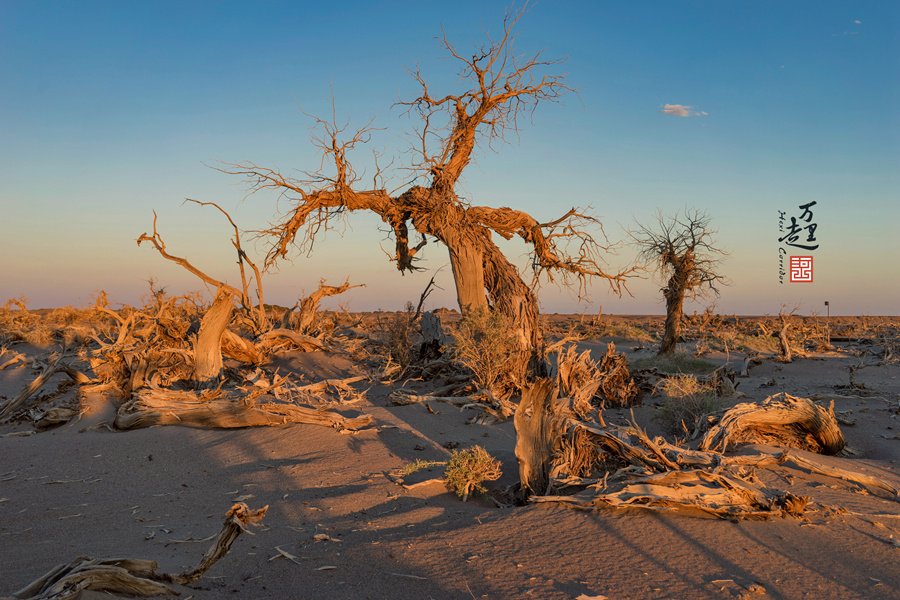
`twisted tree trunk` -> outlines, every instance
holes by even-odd
[[[232,293],[224,288],[219,288],[212,306],[203,317],[197,339],[194,344],[194,370],[192,376],[193,381],[201,387],[217,380],[222,375],[223,365],[221,346],[222,336],[231,318],[233,310]]]
[[[664,295],[666,302],[666,316],[664,336],[660,345],[659,355],[667,354],[675,352],[680,335],[681,321],[683,317],[683,307],[685,290],[678,286],[678,272],[670,279],[668,287],[664,291]]]

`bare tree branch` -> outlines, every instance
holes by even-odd
[[[221,288],[238,297],[242,296],[241,291],[204,273],[192,265],[187,259],[171,255],[167,253],[165,244],[158,232],[156,227],[157,221],[157,213],[153,211],[154,216],[153,227],[153,235],[149,236],[145,231],[137,240],[138,247],[143,242],[147,241],[151,242],[163,258],[175,262],[199,278],[206,283],[217,288]]]

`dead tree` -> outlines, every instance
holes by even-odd
[[[219,210],[229,221],[234,228],[234,237],[231,241],[237,253],[242,285],[240,290],[221,281],[215,279],[197,268],[185,258],[172,255],[168,253],[164,242],[157,230],[157,216],[154,210],[153,232],[152,236],[144,232],[137,240],[138,247],[144,242],[150,242],[163,258],[180,265],[209,285],[215,286],[219,290],[224,290],[238,298],[245,312],[250,315],[252,311],[252,300],[249,293],[249,287],[245,269],[245,263],[251,267],[254,273],[259,305],[256,314],[256,326],[261,333],[268,329],[264,305],[260,270],[250,259],[240,245],[241,233],[229,214],[217,204],[210,202],[201,202],[187,198],[186,202],[192,202],[203,206],[210,205]]]
[[[639,260],[643,262],[645,268],[655,271],[666,284],[662,291],[666,304],[665,332],[659,351],[660,355],[674,352],[679,338],[685,299],[703,298],[711,293],[718,295],[717,284],[728,284],[727,280],[718,272],[718,257],[725,256],[725,252],[715,246],[713,238],[716,231],[710,229],[710,218],[706,213],[696,210],[686,210],[683,216],[666,217],[658,211],[656,227],[650,227],[638,224],[638,229],[629,232],[633,241],[640,249]]]
[[[459,51],[443,36],[439,43],[460,66],[460,81],[469,89],[444,95],[435,94],[418,69],[411,72],[421,90],[415,98],[398,103],[419,121],[413,146],[412,185],[398,194],[385,189],[382,169],[378,168],[370,187],[362,182],[348,155],[370,137],[372,123],[354,132],[332,120],[315,119],[320,136],[312,139],[322,153],[322,167],[299,180],[249,162],[222,165],[218,170],[245,178],[251,192],[272,191],[291,202],[291,208],[260,235],[272,243],[266,267],[297,249],[308,253],[337,217],[348,211],[373,211],[389,226],[396,244],[392,259],[401,272],[416,270],[416,255],[432,237],[448,248],[460,309],[465,315],[483,309],[499,311],[507,319],[518,340],[519,354],[516,361],[523,371],[534,375],[546,372],[542,339],[537,318],[539,309],[534,289],[524,282],[517,268],[506,258],[491,237],[496,234],[508,240],[518,236],[531,247],[534,284],[542,275],[559,276],[563,285],[575,287],[581,295],[588,280],[599,278],[606,280],[614,291],[621,294],[628,271],[609,273],[602,268],[601,252],[611,248],[597,220],[579,209],[571,209],[558,219],[543,223],[521,210],[468,205],[457,194],[456,185],[478,146],[496,147],[517,131],[519,118],[534,111],[541,102],[556,102],[569,90],[563,75],[539,74],[560,62],[544,60],[541,55],[519,56],[513,52],[514,28],[524,11],[507,13],[501,35],[471,52]],[[410,227],[421,235],[419,242],[411,241]],[[587,228],[595,228],[604,243],[598,241]]]
[[[283,318],[282,327],[286,329],[292,328],[302,334],[308,333],[312,327],[321,302],[323,298],[341,294],[355,287],[361,287],[361,285],[350,286],[349,278],[340,286],[326,286],[324,278],[320,281],[318,289],[298,302],[299,312],[295,326],[291,327],[291,317],[293,310],[288,311]]]
[[[223,334],[231,320],[233,309],[233,303],[232,294],[227,290],[219,288],[213,303],[203,318],[197,338],[194,344],[194,369],[192,377],[195,384],[203,386],[216,382],[222,374],[223,368],[223,361],[221,347]]]

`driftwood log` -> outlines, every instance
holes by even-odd
[[[536,502],[560,502],[579,509],[619,508],[628,507],[655,510],[668,510],[673,509],[696,510],[721,518],[733,518],[766,519],[776,515],[801,515],[809,501],[808,497],[799,497],[789,493],[774,494],[737,478],[702,470],[679,470],[655,474],[631,480],[619,490],[608,493],[602,493],[606,485],[597,484],[588,488],[583,492],[570,496],[547,496],[532,498]]]
[[[260,336],[260,344],[268,348],[273,348],[279,344],[281,344],[298,349],[302,351],[320,351],[325,350],[325,346],[323,342],[317,338],[310,336],[301,334],[288,329],[274,329]]]
[[[796,397],[783,393],[768,397],[763,403],[742,403],[727,411],[720,421],[707,432],[700,445],[701,450],[723,451],[740,443],[760,443],[791,448],[796,448],[829,455],[837,454],[844,448],[845,442],[834,413],[833,401],[828,409],[822,408],[808,399]]]
[[[165,583],[174,583],[184,585],[196,582],[217,561],[223,557],[240,534],[264,518],[268,506],[255,510],[249,509],[245,503],[236,503],[226,514],[222,529],[196,567],[178,574],[157,573],[158,564],[154,560],[121,558],[113,559],[93,559],[81,557],[66,565],[57,566],[46,574],[14,594],[11,598],[23,600],[69,600],[77,598],[85,590],[137,596],[178,595],[177,591]]]
[[[150,387],[135,392],[131,400],[123,404],[119,409],[114,424],[117,429],[126,430],[162,425],[178,425],[214,428],[228,428],[283,425],[293,423],[317,424],[344,430],[355,430],[366,426],[372,422],[372,418],[366,414],[351,420],[333,411],[302,407],[290,404],[257,401],[259,397],[236,396],[229,392],[212,390],[200,393],[188,390],[175,390]]]

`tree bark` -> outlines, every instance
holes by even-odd
[[[199,333],[194,346],[194,370],[192,378],[196,385],[207,385],[216,380],[222,375],[223,363],[221,348],[221,340],[224,332],[231,318],[233,310],[232,292],[219,287],[213,304],[202,319]]]
[[[675,352],[680,334],[681,322],[683,315],[684,289],[678,286],[677,276],[680,274],[676,273],[670,280],[668,287],[664,291],[664,296],[666,300],[666,306],[667,312],[664,337],[660,345],[659,355],[667,354]]]
[[[782,327],[779,333],[779,339],[782,351],[782,356],[781,358],[783,362],[792,362],[792,351],[788,335],[788,331],[790,326],[790,322],[787,316],[783,314],[780,314],[782,325]]]
[[[488,302],[486,293],[483,260],[483,253],[479,251],[472,245],[458,243],[448,247],[460,310],[463,315],[475,313],[480,309],[488,310]]]
[[[522,398],[514,416],[516,435],[515,454],[518,460],[522,493],[525,497],[533,494],[542,495],[548,493],[550,468],[552,463],[554,448],[559,436],[558,425],[558,416],[555,409],[554,381],[547,379],[543,379],[522,391]]]

